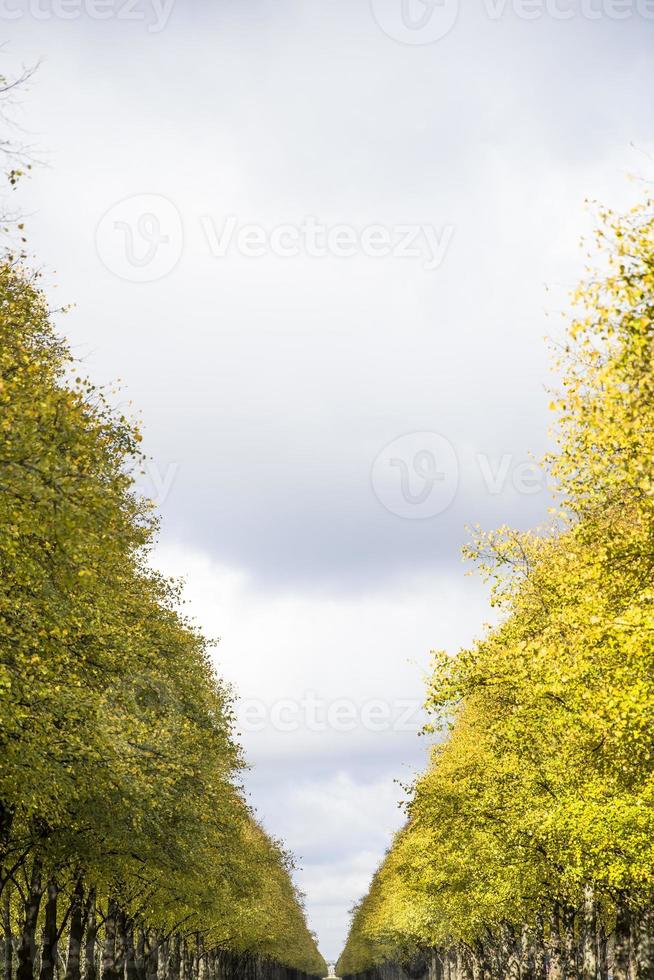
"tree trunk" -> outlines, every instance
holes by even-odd
[[[159,980],[168,980],[169,974],[169,943],[167,940],[163,940],[160,945],[158,976]]]
[[[109,899],[107,916],[104,923],[104,941],[102,957],[102,980],[117,980],[117,976],[115,963],[116,947],[116,924],[117,906],[115,900]]]
[[[490,940],[482,945],[482,970],[483,980],[493,980],[495,974],[496,950],[494,941]]]
[[[73,895],[71,907],[68,943],[68,951],[65,976],[65,980],[81,980],[81,947],[84,926],[83,919],[83,906],[84,890],[82,880],[78,878]]]
[[[519,980],[520,974],[520,965],[515,934],[513,928],[507,924],[503,924],[501,932],[501,955],[503,966],[503,972],[508,980]]]
[[[186,939],[184,939],[182,945],[182,968],[183,980],[192,980],[191,958],[190,953]]]
[[[629,975],[631,920],[631,915],[629,907],[624,899],[620,899],[617,904],[616,911],[616,919],[613,948],[614,952],[613,961],[613,980],[629,980]]]
[[[180,980],[180,939],[179,934],[176,934],[171,941],[168,965],[168,972],[169,980]]]
[[[7,852],[10,839],[11,828],[13,823],[14,813],[12,809],[7,807],[0,801],[0,893],[8,883],[3,872],[3,865]]]
[[[145,980],[145,951],[146,939],[144,930],[142,926],[139,926],[137,936],[135,959],[135,967],[138,980]]]
[[[136,961],[136,953],[134,941],[134,925],[133,921],[130,917],[126,922],[125,933],[125,972],[126,980],[138,980],[138,975]]]
[[[3,895],[2,918],[2,923],[4,938],[4,949],[3,966],[4,980],[12,980],[13,966],[13,938],[11,916],[11,885],[7,882]]]
[[[159,956],[159,950],[158,935],[155,934],[153,941],[145,956],[145,980],[158,980]]]
[[[127,917],[123,909],[117,907],[116,912],[115,957],[114,964],[117,980],[124,980],[125,974],[126,946],[127,940],[126,930],[127,928]]]
[[[563,952],[561,940],[560,921],[560,911],[557,904],[552,913],[550,923],[549,946],[550,957],[549,976],[549,980],[562,980],[564,971],[563,968]]]
[[[546,951],[544,933],[544,922],[542,916],[538,915],[536,919],[536,923],[533,935],[532,967],[534,980],[546,980],[547,972],[547,966]]]
[[[654,980],[654,913],[648,910],[642,913],[637,920],[636,964],[635,974],[638,980]]]
[[[97,923],[95,894],[95,890],[91,889],[87,900],[86,913],[86,934],[84,948],[84,980],[97,980],[96,953],[96,944],[98,927]]]
[[[609,976],[609,940],[604,925],[600,924],[598,931],[598,968],[600,980],[608,980]]]
[[[202,953],[200,934],[197,932],[193,959],[193,972],[194,980],[200,980],[201,958],[201,951]],[[243,960],[241,963],[241,973],[243,970]]]
[[[43,889],[40,862],[34,860],[31,876],[29,890],[24,909],[24,919],[18,952],[18,964],[16,980],[33,980],[35,951],[36,947],[35,937]]]
[[[597,939],[597,912],[593,887],[588,885],[584,888],[583,911],[582,938],[582,980],[597,980],[598,974]]]
[[[563,911],[562,920],[564,944],[564,974],[565,980],[576,980],[578,974],[577,969],[577,949],[575,929],[576,917],[575,911],[571,906],[566,906]]]
[[[59,889],[55,881],[49,881],[47,888],[47,896],[41,956],[41,964],[39,980],[54,980],[55,971],[57,967],[57,947],[58,943],[57,922],[57,901]]]
[[[523,926],[521,933],[519,952],[519,974],[520,980],[534,980],[535,949],[534,948],[534,932],[526,926]]]

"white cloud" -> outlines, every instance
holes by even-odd
[[[190,610],[210,636],[220,638],[215,657],[222,675],[233,683],[241,700],[262,706],[263,723],[255,710],[253,723],[242,717],[246,745],[257,758],[319,755],[380,754],[398,740],[411,745],[421,722],[414,707],[424,701],[424,678],[429,666],[430,651],[435,647],[454,649],[474,636],[487,614],[486,590],[460,572],[452,575],[407,577],[371,591],[351,595],[316,591],[262,590],[247,573],[217,564],[208,554],[163,544],[157,552],[157,564],[168,573],[182,575],[188,581],[185,593]],[[345,703],[343,714],[335,705]]]

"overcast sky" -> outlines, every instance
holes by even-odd
[[[549,497],[529,459],[546,445],[548,358],[544,337],[559,333],[566,294],[583,270],[578,241],[590,226],[585,197],[622,207],[653,177],[654,3],[647,0],[442,0],[428,7],[422,0],[50,0],[0,0],[5,72],[43,60],[17,115],[45,163],[20,190],[30,240],[57,304],[76,303],[60,324],[96,381],[122,381],[120,397],[139,410],[152,463],[144,489],[160,502],[164,526],[157,561],[169,572],[186,577],[190,606],[206,630],[220,638],[216,664],[242,696],[240,723],[252,770],[247,779],[251,798],[267,828],[297,852],[312,926],[327,958],[336,959],[346,935],[349,908],[361,895],[402,817],[396,801],[426,757],[418,710],[431,648],[454,650],[477,635],[489,615],[484,591],[460,563],[466,523],[536,525],[545,515]]]

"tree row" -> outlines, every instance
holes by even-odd
[[[544,462],[557,491],[549,525],[532,533],[503,528],[493,533],[476,532],[469,552],[490,582],[500,621],[473,646],[453,657],[436,653],[427,695],[434,728],[445,735],[433,747],[429,769],[414,785],[406,821],[353,917],[351,933],[337,969],[344,976],[403,964],[411,975],[480,980],[495,978],[617,980],[654,977],[654,208],[648,202],[624,216],[601,214],[597,262],[575,296],[564,339],[556,348],[561,389],[553,395],[555,447]]]
[[[239,786],[243,760],[234,736],[231,694],[215,674],[206,640],[181,614],[177,586],[151,570],[149,557],[158,525],[151,507],[135,489],[135,475],[142,464],[138,429],[111,405],[111,395],[83,378],[55,329],[39,282],[10,260],[0,267],[0,894],[5,980],[183,980],[227,980],[235,975],[272,980],[324,973],[324,964],[306,924],[301,898],[291,880],[291,857],[256,823]]]

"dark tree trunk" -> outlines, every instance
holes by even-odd
[[[106,918],[104,924],[104,940],[102,958],[102,980],[117,980],[115,964],[116,946],[116,924],[117,906],[114,900],[110,899],[108,903],[108,909]]]
[[[11,886],[7,882],[3,896],[3,903],[2,920],[4,939],[4,955],[3,959],[4,973],[4,980],[12,980],[13,966],[13,939],[11,917]]]
[[[167,940],[163,940],[160,942],[159,955],[159,964],[158,975],[161,980],[168,980],[169,962],[169,944]]]
[[[146,940],[144,929],[140,926],[138,930],[136,947],[135,964],[136,972],[138,980],[145,980],[145,950]]]
[[[0,872],[2,871],[2,866],[9,846],[10,836],[14,815],[13,809],[6,806],[0,800]],[[4,874],[0,873],[0,892],[7,883]]]
[[[67,960],[65,976],[65,980],[80,980],[81,974],[81,948],[84,926],[83,911],[84,890],[82,880],[78,878],[75,888],[71,905]]]
[[[562,980],[563,976],[563,953],[561,937],[560,920],[560,911],[558,905],[555,905],[552,913],[550,922],[549,945],[549,971],[548,975],[551,980]]]
[[[55,971],[57,966],[57,949],[58,943],[57,920],[57,902],[59,889],[55,881],[49,881],[47,888],[47,896],[41,956],[41,964],[39,980],[54,980]]]
[[[181,963],[180,948],[180,938],[178,934],[176,934],[171,941],[168,966],[169,980],[180,980],[180,967]],[[213,975],[213,970],[209,972]]]
[[[84,980],[97,980],[96,954],[97,926],[96,906],[95,897],[95,890],[91,889],[87,900],[86,915],[86,932],[84,948]]]
[[[574,908],[566,906],[563,911],[562,920],[564,944],[564,977],[568,980],[576,980],[577,976],[577,950],[575,924],[576,924],[576,914]]]
[[[43,889],[40,863],[35,861],[32,868],[29,890],[24,909],[24,919],[18,952],[18,964],[16,980],[33,980],[35,954],[36,950],[36,931]]]
[[[117,908],[116,913],[115,963],[114,964],[117,980],[124,980],[125,972],[126,948],[127,938],[126,934],[127,924],[127,918],[125,913],[121,908]]]
[[[126,922],[125,933],[125,968],[126,980],[138,980],[138,976],[136,962],[136,953],[134,939],[134,924],[132,919],[128,918]]]
[[[614,980],[629,980],[630,943],[631,925],[631,915],[630,910],[625,900],[621,899],[617,902],[615,931],[614,938],[614,952],[613,975]]]
[[[157,980],[158,975],[159,955],[159,951],[158,936],[155,935],[152,944],[145,957],[145,974],[146,980]]]

